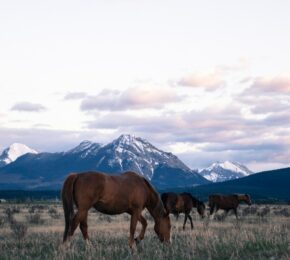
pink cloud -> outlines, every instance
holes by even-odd
[[[154,108],[154,109],[161,108],[169,103],[179,102],[183,98],[176,94],[173,90],[169,88],[151,87],[138,87],[136,88],[130,88],[122,92],[118,91],[103,91],[96,96],[89,96],[82,100],[81,108],[83,111],[96,110],[100,110],[115,111],[135,109]]]
[[[224,82],[221,78],[221,77],[218,73],[214,72],[215,73],[203,74],[192,74],[188,76],[184,77],[178,81],[178,84],[182,86],[192,87],[197,88],[202,88],[208,91],[213,90],[215,90],[222,86],[224,83]]]
[[[255,79],[249,90],[249,91],[258,92],[262,92],[260,93],[267,92],[271,92],[279,94],[279,93],[284,94],[290,94],[290,77],[275,77],[273,78],[259,78]]]

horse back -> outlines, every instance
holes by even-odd
[[[93,206],[98,210],[104,213],[111,214],[117,214],[130,211],[130,209],[138,207],[143,208],[145,205],[148,198],[148,190],[142,177],[134,173],[130,172],[115,176],[108,175],[96,172],[79,173],[75,186],[75,192],[76,204],[88,209]]]
[[[239,203],[237,197],[238,196],[233,195],[225,196],[218,194],[214,194],[209,196],[209,207],[216,206],[222,209],[232,209],[237,207]]]
[[[161,195],[161,199],[165,208],[167,211],[168,212],[172,213],[176,211],[176,206],[178,199],[178,195],[176,193],[172,192],[166,192]]]

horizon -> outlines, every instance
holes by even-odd
[[[0,3],[0,25],[0,52],[1,85],[0,110],[0,151],[17,141],[39,151],[55,152],[68,149],[83,140],[106,143],[123,133],[140,136],[164,151],[169,151],[176,155],[191,168],[203,168],[215,161],[238,161],[256,172],[289,167],[290,149],[290,59],[289,55],[290,35],[284,32],[290,31],[289,2],[244,1],[238,5],[228,0],[223,0],[218,3],[183,0],[134,2],[130,0],[119,1],[73,2],[67,0],[44,2],[26,0]]]

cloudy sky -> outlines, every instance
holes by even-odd
[[[290,2],[286,0],[266,1],[196,1],[190,0],[142,1],[124,0],[52,1],[11,0],[0,3],[0,150],[15,142],[21,142],[40,151],[61,151],[69,149],[85,139],[103,143],[109,142],[124,132],[145,138],[159,148],[173,152],[192,168],[204,167],[215,161],[234,160],[245,164],[251,169],[257,171],[290,166],[290,15]]]

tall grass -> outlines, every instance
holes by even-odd
[[[23,205],[19,213],[13,213],[19,223],[23,222],[28,226],[27,234],[23,239],[19,240],[14,237],[9,225],[5,223],[0,226],[0,259],[290,259],[289,237],[290,223],[289,218],[284,214],[290,209],[286,206],[275,210],[271,208],[269,213],[262,217],[257,212],[262,212],[265,206],[261,206],[252,214],[246,210],[246,214],[241,214],[241,219],[237,223],[234,217],[229,216],[223,221],[214,220],[208,223],[201,221],[197,215],[193,213],[194,223],[194,229],[190,231],[190,225],[187,226],[186,230],[182,232],[183,216],[177,221],[172,216],[172,245],[161,244],[154,233],[152,220],[148,220],[149,225],[143,241],[131,252],[128,247],[129,219],[127,215],[105,217],[105,215],[91,212],[89,219],[89,230],[92,246],[87,248],[78,230],[70,244],[66,248],[62,246],[63,218],[53,218],[46,209],[39,213],[45,224],[33,225],[27,222],[26,216],[29,210]],[[52,214],[62,214],[60,206]],[[5,215],[5,209],[0,207],[0,216]]]

